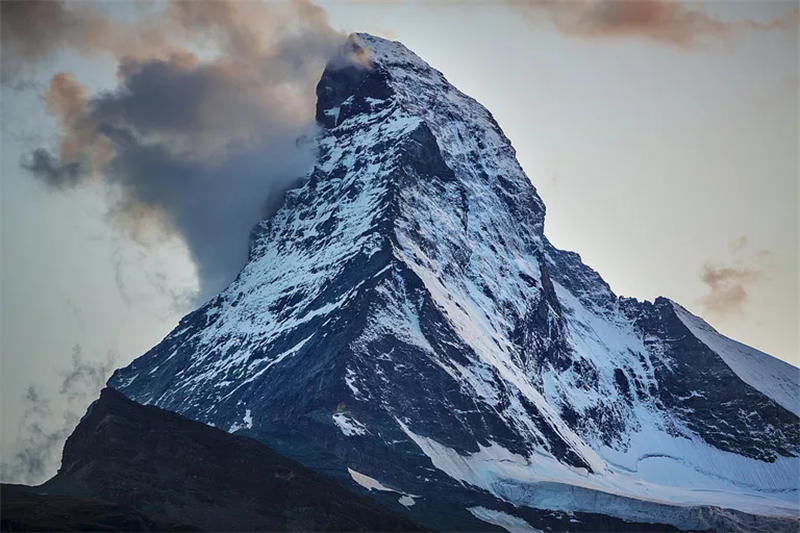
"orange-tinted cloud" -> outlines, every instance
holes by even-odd
[[[95,46],[110,38],[112,27],[108,20],[98,14],[90,4],[78,3],[68,8],[64,2],[56,1],[38,1],[4,0],[0,5],[0,40],[4,72],[16,72],[27,63],[39,61],[48,57],[65,44],[78,49],[85,50]]]
[[[115,18],[92,2],[67,2],[63,0],[3,0],[0,4],[0,76],[3,82],[31,74],[39,63],[69,49],[84,54],[101,54],[139,56],[163,53],[171,43],[184,34],[171,17],[161,15],[145,16],[137,22],[129,19]]]
[[[762,275],[760,271],[747,268],[733,267],[715,267],[707,263],[703,268],[701,279],[709,287],[709,292],[701,299],[701,303],[709,313],[721,316],[742,312],[743,308],[749,297],[749,291],[752,284],[760,279]]]
[[[520,11],[533,23],[550,22],[562,33],[587,38],[639,37],[685,48],[691,47],[705,41],[726,38],[743,29],[767,31],[797,27],[797,9],[768,24],[751,21],[733,24],[724,21],[708,13],[697,3],[686,3],[676,0],[506,0],[507,4]]]

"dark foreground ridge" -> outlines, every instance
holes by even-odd
[[[90,408],[65,445],[61,468],[51,480],[37,487],[7,484],[0,486],[0,531],[423,531],[415,520],[432,530],[449,523],[447,530],[482,531],[517,531],[521,523],[506,523],[512,512],[539,530],[602,531],[678,531],[674,527],[656,523],[629,522],[594,513],[568,513],[513,506],[486,493],[476,493],[451,485],[451,492],[461,492],[462,504],[489,512],[480,519],[441,498],[431,498],[406,509],[396,502],[397,493],[371,492],[372,498],[355,493],[336,482],[276,453],[269,446],[242,435],[234,435],[156,407],[139,405],[109,387]],[[718,517],[706,516],[705,524],[719,523]],[[786,524],[776,520],[774,530],[786,529]],[[368,492],[353,482],[351,490]],[[499,523],[491,508],[500,514]],[[415,522],[402,516],[410,513]]]
[[[136,404],[112,389],[105,389],[67,441],[60,470],[54,478],[37,488],[3,484],[2,497],[2,531],[102,530],[107,531],[287,531],[417,531],[419,527],[366,497],[355,494],[338,484],[276,453],[266,445],[246,437],[236,436],[157,408]]]
[[[334,481],[274,452],[269,446],[244,436],[234,435],[159,408],[137,404],[113,389],[105,388],[65,444],[60,471],[52,479],[37,487],[2,483],[0,498],[1,531],[422,531],[418,525],[400,515],[408,511],[397,503],[395,494],[376,500],[354,493]],[[672,527],[656,524],[633,523],[590,513],[564,513],[514,507],[487,495],[473,497],[471,504],[512,512],[545,529],[587,531],[677,531]],[[454,523],[453,529],[471,531],[507,531],[503,527],[477,519],[460,509],[439,501],[414,507],[430,507],[419,516],[428,524]],[[353,490],[367,491],[353,483]]]
[[[34,487],[10,484],[1,484],[0,489],[0,500],[2,504],[1,530],[5,532],[20,531],[199,531],[198,528],[174,522],[164,518],[151,516],[130,507],[99,500],[63,495],[44,494]]]

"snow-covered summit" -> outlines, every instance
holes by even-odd
[[[521,506],[614,515],[625,520],[654,521],[658,517],[680,526],[705,529],[708,514],[689,506],[723,506],[754,514],[796,515],[800,420],[784,403],[797,395],[797,381],[771,386],[772,375],[751,378],[719,334],[698,327],[692,316],[663,298],[651,303],[617,298],[598,274],[582,263],[579,255],[554,248],[543,235],[545,207],[517,161],[511,144],[485,107],[451,86],[443,75],[398,43],[359,33],[346,45],[367,50],[365,63],[332,62],[317,87],[318,161],[302,186],[287,193],[284,207],[254,230],[249,262],[228,289],[183,320],[161,343],[110,378],[110,385],[137,401],[156,404],[218,427],[246,431],[310,466],[348,478],[351,469],[403,493],[421,496],[407,512],[425,514],[425,498],[451,510],[429,527],[452,529],[452,504],[463,510],[463,520],[475,519],[467,509],[506,502]],[[747,353],[753,369],[766,354]]]
[[[350,35],[349,40],[354,46],[363,47],[368,53],[368,57],[371,63],[383,66],[387,68],[394,66],[399,66],[404,69],[410,66],[419,70],[435,70],[430,65],[400,42],[363,32],[358,32]]]

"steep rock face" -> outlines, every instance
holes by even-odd
[[[645,344],[650,353],[660,357],[651,357],[653,372],[658,388],[656,395],[658,404],[676,414],[689,430],[699,435],[708,443],[719,449],[773,463],[777,458],[797,455],[798,434],[795,415],[777,402],[741,380],[722,358],[693,334],[681,319],[692,316],[668,300],[659,297],[652,305],[647,303],[636,306],[635,325],[645,338]],[[786,375],[791,376],[792,368],[787,364]]]
[[[724,506],[759,514],[795,514],[800,424],[787,399],[797,398],[797,369],[789,366],[781,387],[769,387],[770,377],[753,377],[752,366],[732,364],[726,339],[712,330],[686,324],[698,319],[665,298],[650,303],[620,298],[576,254],[555,249],[543,235],[545,207],[515,158],[513,147],[485,108],[450,85],[443,76],[400,44],[361,34],[348,45],[368,52],[371,65],[328,66],[318,86],[319,161],[302,186],[288,193],[283,208],[254,230],[249,262],[228,289],[186,318],[159,345],[113,376],[108,384],[140,402],[154,404],[230,431],[246,431],[313,467],[346,477],[348,466],[422,498],[469,498],[458,491],[485,491],[515,503],[550,508],[557,504],[532,497],[530,488],[543,484],[590,489],[622,498]],[[749,359],[777,368],[769,356],[750,350]],[[640,520],[647,517],[618,506],[616,516]],[[566,510],[601,511],[582,499]]]

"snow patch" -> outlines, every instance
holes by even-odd
[[[513,515],[500,511],[490,509],[480,506],[468,508],[467,510],[477,518],[485,522],[501,527],[511,533],[541,533],[541,530],[534,528],[524,520]]]
[[[339,412],[332,414],[332,418],[337,426],[339,427],[343,434],[349,437],[356,435],[366,435],[368,432],[365,426],[350,416],[344,413]]]
[[[404,494],[398,500],[399,503],[407,508],[412,506],[416,503],[415,502],[414,498]]]
[[[382,491],[397,492],[392,489],[385,486],[377,480],[371,477],[356,471],[348,467],[348,472],[354,481],[361,486],[371,491],[373,490]]]
[[[410,494],[387,487],[377,480],[371,477],[356,471],[348,467],[348,472],[353,480],[358,484],[370,491],[374,490],[378,491],[393,492],[400,495],[398,502],[406,507],[412,507],[415,503],[415,498],[419,498],[420,496]]]

